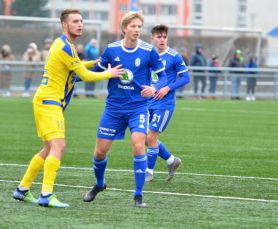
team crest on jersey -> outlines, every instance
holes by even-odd
[[[164,66],[165,68],[166,66],[166,60],[163,60],[162,62]]]
[[[48,77],[42,77],[41,84],[43,85],[47,85],[48,83]]]
[[[120,78],[121,83],[126,84],[130,84],[132,81],[134,77],[132,72],[128,69],[125,69],[124,75],[123,73]]]
[[[158,81],[158,77],[157,72],[156,74],[153,70],[151,73],[152,78],[152,82],[155,83]]]
[[[136,68],[137,67],[140,66],[141,62],[141,59],[140,58],[136,58],[135,63]]]

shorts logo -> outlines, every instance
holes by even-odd
[[[141,59],[140,58],[136,58],[135,63],[136,68],[137,67],[140,66],[141,62]]]
[[[132,81],[134,77],[132,72],[128,69],[125,69],[125,70],[124,74],[121,75],[120,80],[122,84],[130,84]]]
[[[107,136],[115,136],[116,132],[116,130],[114,129],[107,128],[103,127],[99,127],[98,131],[99,133],[99,134]]]
[[[145,128],[144,124],[140,124],[139,127],[139,128],[144,129]]]

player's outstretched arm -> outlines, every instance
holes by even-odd
[[[82,61],[82,62],[87,69],[90,69],[93,68],[99,61],[100,63],[100,59],[95,59],[97,60],[86,61]]]
[[[103,72],[95,72],[87,70],[83,64],[81,64],[76,68],[74,69],[75,73],[82,79],[82,81],[88,82],[104,80],[111,78],[119,77],[124,73],[124,69],[119,65],[113,68],[109,65],[108,70],[107,70]]]

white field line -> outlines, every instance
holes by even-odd
[[[276,112],[266,111],[258,111],[252,110],[254,111],[247,110],[243,110],[238,109],[234,110],[230,110],[228,111],[229,113],[240,114],[248,114],[265,115],[274,115],[278,114]],[[212,109],[204,108],[199,108],[181,107],[176,107],[176,110],[193,111],[207,112],[207,111],[219,113],[227,113],[227,111],[228,110],[222,109],[218,109],[210,108]]]
[[[219,174],[206,174],[192,173],[188,173],[176,172],[177,175],[199,176],[210,177],[221,177],[226,178],[245,179],[263,180],[267,180],[278,181],[278,178],[262,177],[244,176],[223,175]],[[59,167],[62,169],[77,170],[93,171],[92,170],[92,168],[84,167],[76,167],[64,166]],[[111,172],[116,172],[131,173],[135,172],[133,170],[123,169],[106,169],[106,171]],[[27,165],[23,164],[5,163],[0,163],[0,166],[8,166],[23,167],[27,167]],[[168,172],[156,171],[155,172],[155,173],[162,174],[168,174]]]
[[[278,200],[259,199],[251,198],[236,197],[228,196],[223,196],[203,195],[198,194],[184,193],[169,192],[153,191],[148,191],[144,190],[144,193],[155,194],[165,195],[174,196],[180,196],[195,197],[213,199],[220,199],[235,200],[244,201],[257,202],[274,203],[278,203]],[[71,188],[75,188],[90,189],[91,187],[92,186],[73,185],[59,184],[55,184],[55,186],[66,187]],[[112,188],[108,188],[106,189],[110,191],[123,192],[129,192],[133,193],[135,191],[133,190],[124,189]],[[0,180],[0,183],[17,183],[17,184],[21,181],[13,180]],[[32,184],[40,185],[43,183],[35,182]]]
[[[189,103],[188,107],[184,107],[176,106],[176,110],[196,111],[205,112],[207,111],[219,113],[227,113],[227,110],[223,109],[208,108],[196,107],[190,107],[190,103],[194,103],[195,104],[199,102],[195,100],[196,101],[188,101]],[[276,112],[266,111],[256,110],[258,111],[251,111],[247,109],[235,109],[233,110],[229,110],[229,113],[242,113],[260,115],[274,115],[278,114]],[[95,100],[95,104],[93,105],[97,105],[101,107],[105,107],[103,105],[103,101],[99,100]],[[73,104],[76,106],[83,106],[83,104],[79,104]],[[90,101],[87,102],[90,103]]]

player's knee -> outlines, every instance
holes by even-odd
[[[156,135],[152,133],[148,133],[147,138],[147,143],[149,147],[155,147],[157,144],[157,136]]]
[[[141,143],[135,143],[133,146],[133,154],[136,155],[143,154],[145,149],[145,144],[140,142]]]
[[[147,137],[147,141],[148,145],[152,143],[154,140],[154,136],[152,134],[148,134]]]
[[[97,160],[101,160],[105,158],[107,153],[107,150],[103,148],[96,148],[94,152],[94,155]]]
[[[66,143],[65,142],[61,144],[61,149],[60,147],[61,153],[64,153],[66,148]]]
[[[60,155],[61,155],[65,152],[66,144],[66,143],[63,138],[63,140],[58,139],[60,140],[54,140],[50,142],[50,151],[53,151]]]
[[[48,155],[50,151],[50,145],[49,144],[45,144],[39,153],[39,154],[42,158],[46,158]]]

